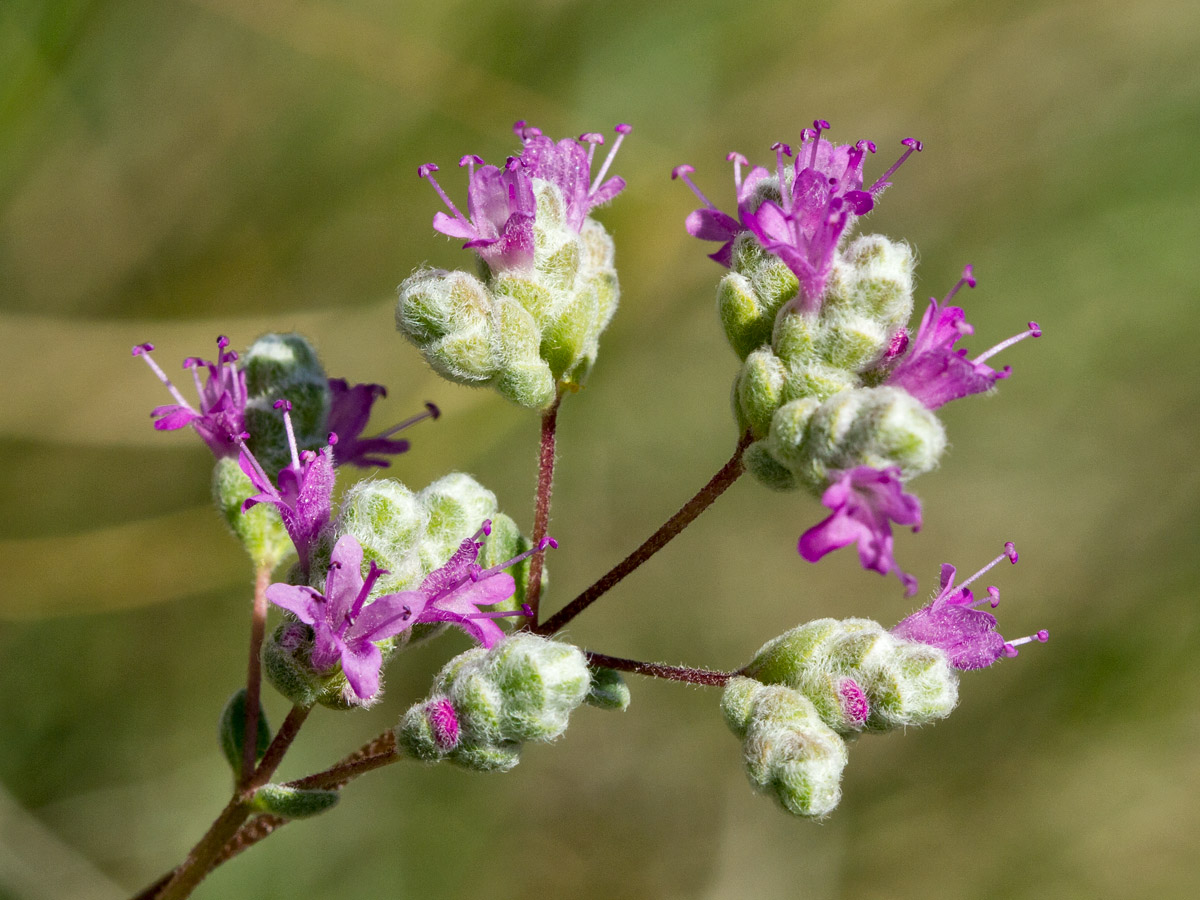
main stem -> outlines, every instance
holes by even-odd
[[[253,812],[252,801],[256,790],[268,782],[290,746],[311,708],[297,705],[290,711],[254,773],[234,794],[225,808],[159,892],[152,894],[158,900],[182,900],[190,895],[207,874],[225,846]]]
[[[538,546],[547,533],[549,520],[555,458],[557,415],[562,396],[560,391],[552,404],[542,415],[538,476],[533,537],[534,547]],[[544,551],[540,551],[531,556],[526,601],[532,610],[530,623],[537,627],[544,555]]]
[[[664,547],[712,504],[744,472],[743,455],[753,438],[748,430],[740,439],[731,458],[689,501],[641,545],[617,565],[558,612],[533,630],[540,634],[550,634],[558,631],[601,596]]]
[[[246,784],[253,775],[257,758],[258,734],[260,725],[261,649],[264,638],[267,613],[266,589],[269,585],[272,568],[269,564],[260,564],[256,572],[247,673],[245,707],[244,743],[241,773],[238,781],[240,786]]]
[[[660,663],[645,662],[585,651],[589,664],[594,666],[626,671],[658,678],[710,686],[723,686],[736,674],[681,666],[673,666]]]

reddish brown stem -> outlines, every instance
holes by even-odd
[[[542,416],[538,477],[535,510],[534,527],[532,538],[534,546],[538,546],[548,531],[555,458],[557,414],[562,397],[561,392]],[[544,549],[531,556],[526,601],[532,610],[531,623],[537,625],[544,555]]]
[[[737,673],[731,673],[633,660],[585,651],[589,664],[593,666],[626,671],[657,678],[710,686],[723,686]]]
[[[751,434],[747,431],[739,441],[732,457],[699,492],[642,544],[617,565],[558,612],[534,629],[538,634],[550,634],[558,631],[590,605],[665,546],[711,505],[744,472],[743,453],[752,440]]]
[[[256,573],[246,686],[244,738],[243,757],[239,785],[245,785],[254,773],[257,752],[260,717],[261,664],[260,655],[264,638],[267,613],[266,590],[270,583],[271,567],[265,564],[259,566]]]

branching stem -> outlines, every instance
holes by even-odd
[[[246,784],[254,773],[260,721],[261,663],[260,656],[264,638],[267,613],[266,589],[269,585],[272,568],[267,564],[260,564],[256,572],[247,673],[245,707],[244,743],[241,773],[238,780],[240,785]]]
[[[562,397],[561,391],[552,404],[542,415],[537,488],[535,508],[534,527],[532,538],[534,546],[538,546],[548,531],[555,459],[557,416]],[[532,610],[531,624],[537,625],[544,555],[544,550],[533,555],[530,560],[529,574],[526,601]]]
[[[723,686],[737,673],[731,673],[628,659],[585,651],[589,664],[595,666],[630,672],[657,678],[709,686]]]

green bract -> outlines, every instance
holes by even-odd
[[[212,486],[214,501],[230,529],[241,542],[256,566],[273,569],[287,556],[294,551],[294,545],[284,526],[278,510],[272,504],[260,503],[243,513],[241,508],[244,500],[258,493],[235,459],[227,457],[217,460],[214,468]]]
[[[291,403],[291,418],[299,450],[325,447],[328,436],[325,431],[331,400],[328,378],[310,342],[300,334],[264,334],[249,347],[242,359],[242,366],[245,373],[248,399],[245,411],[245,426],[250,435],[247,444],[263,466],[271,475],[288,465],[291,459],[283,418],[273,405],[276,400],[285,399]]]
[[[529,408],[543,409],[552,404],[560,387],[583,385],[596,359],[599,338],[617,309],[619,291],[612,240],[599,222],[587,218],[578,234],[565,222],[562,197],[555,185],[536,179],[537,216],[534,226],[535,253],[532,266],[523,270],[506,270],[495,275],[483,265],[481,278],[464,272],[423,269],[413,274],[400,286],[396,317],[396,328],[417,346],[433,369],[454,382],[475,386],[490,385],[512,401]]]

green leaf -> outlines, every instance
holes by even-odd
[[[246,705],[246,688],[239,688],[228,700],[220,716],[219,725],[219,740],[222,751],[236,776],[241,772],[245,741]],[[261,760],[271,740],[271,731],[260,702],[256,742],[255,761]]]
[[[258,790],[252,803],[257,810],[289,819],[297,819],[315,816],[332,808],[338,801],[340,796],[337,791],[316,789],[301,789],[275,784],[267,784]]]

